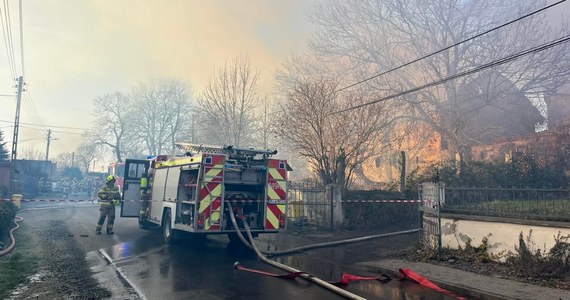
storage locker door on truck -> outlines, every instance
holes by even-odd
[[[139,213],[142,202],[141,200],[140,188],[142,175],[148,173],[149,165],[149,161],[145,160],[137,160],[127,159],[125,163],[123,194],[122,196],[121,211],[121,217],[139,217]]]
[[[151,195],[152,202],[151,203],[151,220],[160,223],[161,221],[163,210],[163,205],[166,183],[168,168],[157,168],[155,170]]]

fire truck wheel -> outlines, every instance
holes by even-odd
[[[175,232],[172,228],[171,221],[171,214],[170,210],[166,210],[164,213],[162,226],[163,238],[165,243],[169,244],[173,244],[175,241]]]
[[[139,228],[142,229],[146,230],[151,229],[151,225],[147,220],[143,220],[139,219]]]

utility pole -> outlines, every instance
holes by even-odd
[[[47,139],[47,143],[46,152],[45,160],[48,161],[49,156],[49,152],[51,139],[51,133],[52,133],[51,129],[48,129]]]
[[[17,101],[13,134],[12,147],[11,158],[10,179],[9,194],[12,195],[17,189],[15,180],[14,175],[15,177],[15,162],[17,158],[17,144],[19,132],[20,109],[21,105],[21,100],[23,88],[23,76],[19,76],[18,81],[17,90],[18,88],[17,95]]]
[[[75,152],[72,152],[72,156],[71,165],[72,169],[74,166],[74,160]]]
[[[17,158],[17,146],[19,130],[20,110],[22,93],[23,89],[23,76],[18,77],[18,82],[17,89],[18,87],[17,97],[17,101],[15,118],[13,134],[13,139],[11,157],[12,162],[16,160]]]

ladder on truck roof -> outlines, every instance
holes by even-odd
[[[239,159],[237,160],[248,159],[246,160],[254,159],[254,157],[258,156],[258,159],[265,159],[274,155],[277,153],[277,150],[261,150],[249,149],[235,148],[232,146],[216,146],[199,144],[183,143],[176,143],[177,148],[185,151],[189,151],[195,153],[225,154],[230,156],[231,159]]]

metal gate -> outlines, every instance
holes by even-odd
[[[332,218],[331,201],[331,197],[326,193],[331,191],[323,185],[311,183],[299,183],[291,182],[288,187],[288,227],[313,228],[326,229],[330,229],[332,225],[331,216]]]
[[[420,223],[420,243],[430,249],[434,249],[441,250],[442,241],[441,238],[441,221],[440,208],[445,202],[445,189],[443,183],[422,183],[419,187],[419,198],[421,201],[419,205]]]

